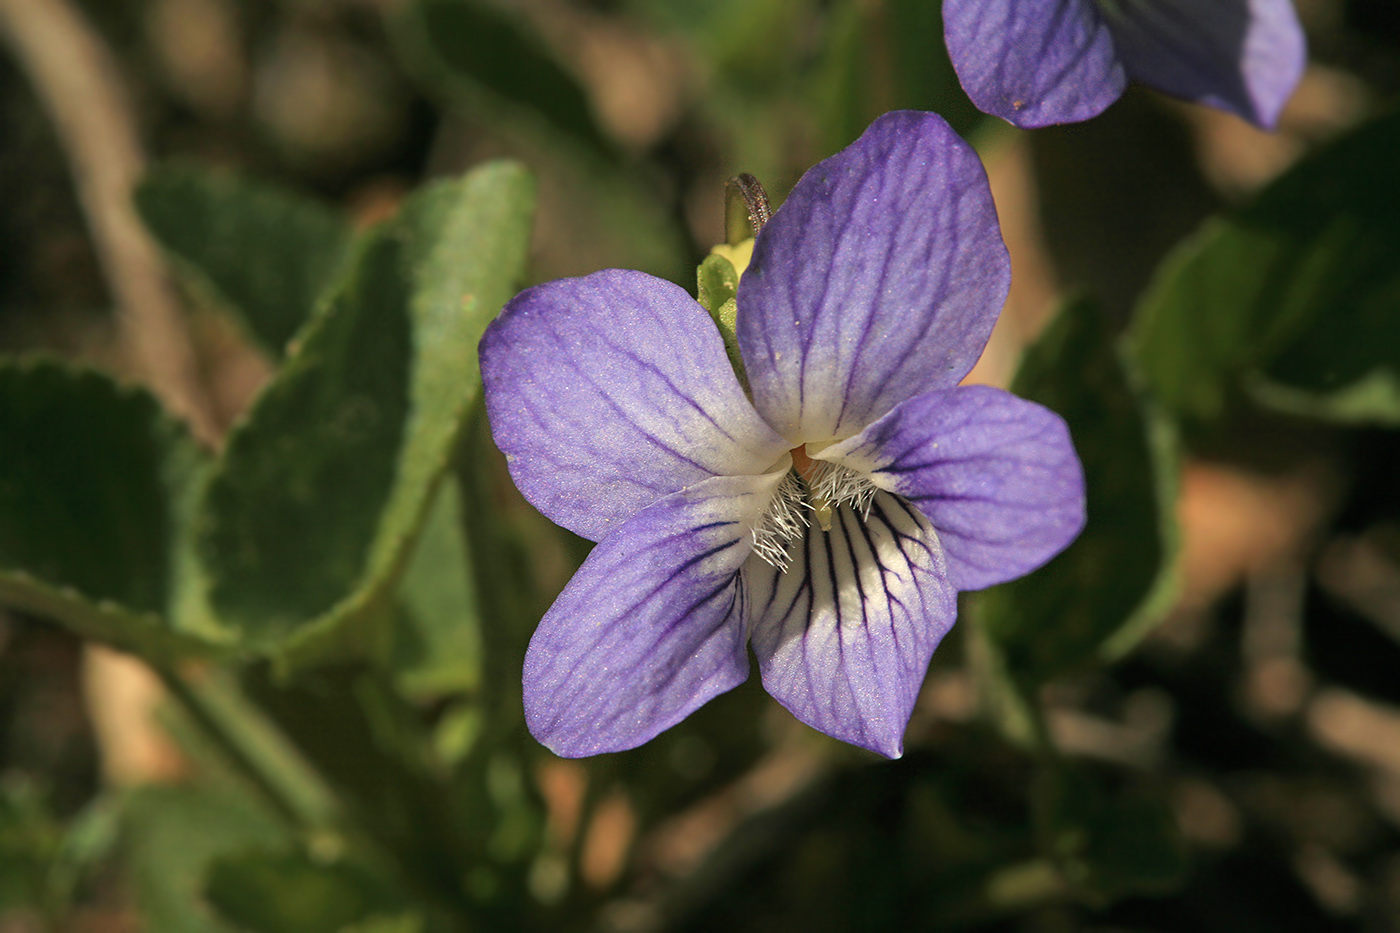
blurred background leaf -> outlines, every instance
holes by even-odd
[[[474,564],[467,541],[460,493],[456,483],[449,481],[439,484],[419,538],[399,585],[398,615],[392,664],[398,689],[406,695],[425,698],[453,694],[471,694],[480,687],[482,658],[480,627],[484,620],[472,568]]]
[[[344,860],[318,863],[298,852],[255,852],[219,857],[209,869],[203,893],[220,917],[233,928],[248,933],[335,933],[378,916],[399,914],[405,907],[401,893],[389,889],[383,875]]]
[[[61,472],[25,474],[40,503],[131,488],[165,560],[115,551],[103,530],[85,529],[64,589],[29,589],[0,616],[0,786],[15,789],[0,843],[31,906],[0,909],[0,929],[330,929],[385,933],[486,930],[947,929],[1029,933],[1084,929],[1388,933],[1400,915],[1396,822],[1386,789],[1400,774],[1395,593],[1400,592],[1400,447],[1394,436],[1392,116],[1327,149],[1400,94],[1400,23],[1387,0],[1300,2],[1314,61],[1275,134],[1138,87],[1093,122],[1021,133],[972,111],[946,60],[938,4],[916,0],[611,0],[367,2],[363,0],[77,0],[132,90],[132,119],[160,161],[136,197],[191,303],[232,313],[187,318],[218,424],[238,420],[220,507],[192,525],[207,458],[193,453],[188,482],[164,420],[127,411],[128,389],[81,390],[70,401],[112,417],[117,457],[65,446]],[[800,725],[751,680],[638,750],[586,761],[560,761],[530,740],[519,715],[520,661],[534,625],[590,547],[536,514],[515,492],[474,400],[474,336],[461,319],[420,383],[417,351],[433,344],[411,302],[427,280],[441,281],[443,315],[469,292],[465,214],[434,221],[413,191],[504,157],[539,178],[538,221],[500,288],[610,267],[639,268],[693,288],[694,266],[724,234],[724,179],[749,170],[779,202],[804,170],[898,106],[941,112],[983,155],[1014,264],[1013,293],[975,378],[1004,385],[1030,342],[1018,386],[1069,416],[1090,475],[1090,525],[1076,548],[1026,581],[966,599],[967,616],[936,656],[898,762],[875,762]],[[25,71],[4,57],[0,78],[0,350],[46,349],[134,378],[73,176]],[[225,633],[210,598],[284,664],[180,665],[162,672],[181,706],[132,704],[130,683],[103,684],[77,635],[32,617],[76,612],[86,632],[143,632],[129,647],[169,659]],[[1121,368],[1116,337],[1165,253],[1215,211],[1239,204],[1157,277],[1161,307],[1133,324],[1159,344]],[[122,759],[163,736],[178,747],[133,777]],[[54,394],[21,384],[0,422]],[[1091,293],[1103,314],[1077,301],[1036,338],[1064,293]],[[1164,421],[1186,418],[1180,482]],[[40,435],[106,436],[75,418]],[[1295,161],[1295,180],[1255,195]],[[189,647],[145,631],[196,633]],[[131,793],[124,783],[177,780]],[[197,526],[205,551],[182,545]]]
[[[7,603],[66,624],[81,635],[153,657],[168,659],[191,653],[217,653],[236,644],[228,630],[178,609],[191,580],[182,576],[190,531],[190,504],[204,480],[208,458],[144,390],[121,387],[104,375],[36,359],[0,364],[0,449],[12,454],[0,458],[0,597]]]
[[[143,221],[195,287],[219,307],[238,316],[248,335],[276,360],[285,352],[288,342],[310,317],[312,310],[350,254],[352,234],[349,225],[336,212],[312,200],[249,179],[192,164],[171,164],[149,171],[134,194]]]
[[[1004,659],[1006,674],[1031,687],[1072,669],[1122,656],[1163,617],[1169,602],[1178,541],[1173,507],[1177,491],[1177,457],[1169,425],[1137,387],[1128,362],[1119,352],[1104,312],[1090,300],[1070,300],[1027,352],[1011,388],[1016,393],[1050,408],[1065,417],[1085,472],[1087,525],[1078,539],[1040,571],[972,596],[974,619]]]
[[[1298,164],[1245,207],[1210,223],[1173,255],[1139,305],[1133,331],[1134,352],[1154,392],[1176,415],[1203,421],[1220,417],[1245,378],[1262,370],[1268,388],[1260,397],[1347,421],[1400,420],[1400,397],[1394,393],[1393,310],[1400,297],[1400,184],[1389,169],[1400,155],[1400,116],[1380,117]]]
[[[189,787],[150,785],[133,791],[123,807],[123,865],[129,876],[142,914],[151,928],[180,933],[229,933],[230,927],[219,921],[204,897],[205,875],[216,859],[251,849],[266,849],[290,843],[284,829],[271,815],[253,803],[237,788],[222,786]]]
[[[506,103],[521,106],[605,157],[612,157],[613,143],[594,118],[589,97],[582,85],[554,55],[523,16],[502,6],[476,0],[411,0],[397,18],[396,28],[407,33],[403,40],[424,53],[412,64],[427,73],[432,84],[448,86],[455,95],[485,92]]]
[[[463,179],[427,188],[404,206],[401,216],[367,237],[339,289],[234,434],[209,486],[200,527],[199,552],[211,578],[210,599],[219,614],[288,667],[346,654],[388,659],[393,633],[387,628],[391,591],[403,568],[477,391],[475,344],[481,332],[512,292],[521,274],[532,203],[532,183],[517,165],[498,163],[478,169]]]

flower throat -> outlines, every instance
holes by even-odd
[[[755,552],[765,561],[780,570],[786,570],[789,562],[789,544],[810,526],[812,518],[823,532],[830,532],[837,508],[846,505],[866,519],[877,489],[868,476],[842,465],[809,457],[804,445],[790,449],[793,465],[779,486],[762,517],[752,531]]]

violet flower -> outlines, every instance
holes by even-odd
[[[1120,97],[1128,79],[1137,80],[1172,95],[1228,111],[1267,129],[1273,127],[1283,106],[1297,84],[1306,61],[1305,39],[1290,0],[943,0],[945,36],[952,63],[966,92],[979,109],[1026,128],[1091,119]]]
[[[758,236],[738,290],[737,338],[752,396],[745,395],[712,317],[681,287],[639,272],[611,270],[530,288],[512,300],[482,338],[481,358],[490,427],[522,493],[550,519],[598,544],[534,632],[524,663],[524,700],[528,726],[540,741],[563,756],[583,756],[638,746],[748,677],[750,641],[767,690],[799,719],[837,738],[895,758],[932,653],[955,619],[957,590],[981,588],[1025,574],[1064,548],[1083,526],[1083,478],[1063,420],[1043,407],[986,386],[957,387],[979,356],[1006,296],[1010,270],[985,176],[975,153],[936,115],[901,111],[879,118],[854,145],[809,170]]]

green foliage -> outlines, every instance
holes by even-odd
[[[523,658],[532,631],[592,545],[555,526],[526,503],[511,482],[504,459],[492,442],[483,406],[478,406],[464,439],[457,469],[464,525],[473,560],[472,573],[480,597],[482,617],[492,621],[479,629],[486,658]],[[506,735],[517,731],[522,723],[520,670],[488,662],[484,668],[483,699],[492,728]]]
[[[465,519],[457,483],[441,482],[410,560],[399,585],[398,613],[392,664],[398,689],[406,695],[426,698],[449,694],[474,692],[480,684],[482,657],[479,629],[481,621],[477,588],[471,569],[474,564],[465,533]]]
[[[287,361],[233,434],[209,484],[198,532],[197,549],[210,579],[209,600],[219,616],[240,629],[251,646],[274,655],[287,668],[345,655],[387,657],[392,650],[389,599],[477,391],[476,342],[522,275],[533,197],[530,178],[514,164],[498,163],[481,167],[461,180],[427,188],[408,202],[398,218],[364,238],[355,261],[320,314],[300,336]]]
[[[207,473],[207,457],[146,391],[120,387],[105,376],[40,360],[0,364],[0,449],[8,453],[0,459],[0,601],[62,622],[79,634],[162,660],[194,652],[211,653],[231,643],[230,633],[208,619],[179,609],[193,580],[184,573],[193,501]]]
[[[1086,474],[1087,524],[1079,539],[1041,570],[977,595],[974,615],[995,650],[1003,655],[1006,673],[1024,684],[1035,684],[1089,662],[1111,660],[1128,650],[1161,616],[1171,592],[1172,567],[1177,547],[1174,515],[1177,465],[1169,428],[1139,391],[1099,309],[1089,301],[1070,301],[1027,354],[1012,387],[1016,393],[1045,405],[1065,417]]]
[[[576,78],[563,66],[522,19],[493,4],[468,0],[415,0],[407,5],[395,24],[409,43],[423,54],[415,64],[434,85],[457,93],[483,90],[502,101],[528,108],[557,128],[602,153],[611,153],[612,144],[594,117],[588,96]]]
[[[680,0],[627,0],[639,16],[645,17],[686,36],[716,67],[729,73],[745,83],[752,82],[756,85],[779,78],[785,64],[784,56],[773,53],[792,43],[795,28],[802,18],[799,6],[785,0],[722,0],[701,4]]]
[[[40,908],[46,900],[47,876],[58,851],[61,832],[38,790],[32,784],[7,781],[0,784],[0,915],[23,908]]]
[[[729,361],[740,381],[748,389],[747,376],[737,337],[737,292],[740,276],[734,265],[727,256],[712,251],[699,267],[697,274],[697,294],[699,303],[709,311],[723,337]]]
[[[1098,780],[1075,767],[1061,767],[1047,774],[1036,789],[1044,845],[1055,860],[1062,875],[1085,896],[1102,904],[1131,895],[1161,893],[1178,885],[1186,871],[1185,852],[1171,812],[1160,800],[1108,793]]]
[[[45,790],[30,780],[7,774],[0,778],[0,918],[29,914],[56,926],[75,904],[78,889],[110,855],[117,836],[117,814],[112,800],[101,795],[65,821],[56,814]]]
[[[390,858],[403,885],[419,908],[469,915],[494,909],[493,900],[509,904],[525,896],[525,874],[542,829],[539,802],[526,782],[518,754],[509,747],[519,741],[518,732],[494,733],[457,751],[454,761],[440,753],[433,731],[422,720],[419,709],[406,702],[385,677],[367,670],[333,667],[305,673],[291,685],[276,685],[255,668],[244,678],[251,694],[317,771],[325,777],[342,806],[347,823],[358,828],[372,851]],[[482,876],[492,879],[489,885],[478,884]]]
[[[941,5],[920,0],[892,0],[877,4],[853,0],[841,0],[831,5],[824,24],[823,49],[811,84],[811,107],[822,124],[824,151],[833,153],[856,139],[877,115],[893,109],[917,109],[938,112],[961,134],[968,135],[986,119],[967,99],[952,68],[944,45],[936,39],[943,34]]]
[[[144,177],[135,194],[135,203],[148,229],[196,289],[241,319],[246,331],[274,357],[280,356],[349,257],[353,235],[348,223],[335,212],[311,200],[244,177],[191,164],[176,163],[154,168]]]
[[[405,914],[396,916],[382,916],[370,918],[358,923],[344,927],[339,933],[422,933],[425,928],[423,920],[417,914]]]
[[[274,853],[257,852],[222,857],[213,863],[206,878],[205,897],[226,922],[245,933],[335,933],[359,923],[401,913],[405,908],[401,895],[389,888],[380,874],[345,860],[319,863],[297,851]]]
[[[1179,885],[1186,859],[1166,804],[1233,817],[1244,841],[1218,863],[1261,862],[1259,827],[1283,840],[1268,895],[1311,873],[1296,852],[1367,879],[1377,872],[1366,827],[1386,808],[1337,793],[1339,753],[1266,756],[1246,746],[1311,722],[1334,686],[1250,721],[1251,690],[1199,689],[1199,670],[1147,649],[1123,676],[1096,670],[1082,692],[1041,686],[1123,658],[1161,618],[1176,581],[1177,424],[1228,432],[1241,400],[1343,422],[1400,426],[1400,117],[1387,115],[1314,153],[1243,208],[1210,221],[1160,269],[1122,351],[1112,322],[1091,301],[1070,301],[1027,355],[1012,389],[1065,415],[1086,472],[1088,527],[1068,550],[1032,576],[964,598],[967,617],[936,658],[899,762],[880,762],[794,723],[754,677],[638,749],[562,764],[528,737],[521,709],[521,661],[537,623],[591,546],[538,515],[516,492],[486,423],[476,359],[479,335],[524,279],[535,187],[520,165],[497,162],[409,195],[397,218],[358,232],[338,208],[244,177],[180,163],[152,169],[134,194],[138,212],[193,298],[230,314],[275,367],[269,383],[216,454],[201,450],[146,392],[46,361],[0,362],[0,602],[140,655],[155,666],[173,700],[160,719],[184,754],[183,784],[104,793],[69,813],[95,775],[66,776],[61,795],[21,778],[13,749],[50,725],[0,691],[0,925],[66,929],[78,904],[115,896],[124,924],[177,933],[447,933],[454,930],[1028,928],[1131,925],[1156,904],[1088,918],[1090,911]],[[940,4],[926,0],[622,0],[574,10],[566,34],[500,0],[413,0],[371,5],[261,4],[237,18],[255,61],[210,63],[229,87],[141,88],[152,139],[289,175],[287,123],[303,124],[331,168],[302,180],[343,204],[490,153],[526,160],[546,185],[536,278],[631,266],[685,282],[733,171],[755,172],[779,195],[814,161],[854,139],[880,111],[908,107],[940,112],[964,136],[1002,125],[971,108],[943,51]],[[1103,143],[1179,117],[1132,93],[1094,128],[996,131],[1024,147],[1003,178],[1035,181],[1044,221],[1074,211],[1172,235],[1174,213],[1122,194],[1124,176],[1158,192],[1156,169],[1199,174],[1175,148],[1148,167]],[[26,267],[49,268],[82,236],[74,220],[30,254],[1,223],[0,302],[0,342],[37,294]],[[701,263],[696,298],[715,318],[742,381],[734,334],[742,250]],[[1136,740],[1115,749],[1049,727],[1045,696]],[[147,50],[189,32],[109,5],[90,4]],[[1051,235],[1058,279],[1123,263],[1118,243],[1094,256]],[[1255,617],[1277,615],[1271,578],[1245,595],[1246,685],[1257,686]],[[6,674],[32,666],[6,639],[38,630],[74,664],[71,638],[0,617]],[[639,121],[594,111],[611,78],[634,75]],[[1393,500],[1371,489],[1344,504],[1347,520],[1393,527]],[[975,720],[956,649],[961,639],[999,736]],[[1293,789],[1280,758],[1323,760],[1323,778]],[[184,80],[190,55],[129,69]],[[62,289],[68,305],[100,305],[99,288]],[[1307,618],[1289,638],[1313,648],[1312,585]],[[1375,896],[1359,884],[1355,903],[1328,906],[1362,915]],[[200,345],[212,376],[227,376],[217,347]],[[1321,577],[1324,600],[1362,602]],[[1064,184],[1070,158],[1092,184]],[[1314,796],[1328,806],[1269,813]],[[1134,253],[1155,264],[1160,238]]]
[[[736,298],[739,281],[739,276],[732,263],[726,256],[711,252],[697,269],[697,295],[699,303],[713,315],[717,315],[722,306]]]
[[[254,849],[272,849],[290,844],[284,829],[274,818],[235,788],[216,786],[193,787],[151,785],[132,791],[123,808],[124,867],[128,874],[143,915],[150,929],[180,933],[230,933],[230,927],[214,918],[203,897],[206,872],[217,859]]]
[[[1221,415],[1243,381],[1263,384],[1259,398],[1293,409],[1348,421],[1400,422],[1400,405],[1394,348],[1397,338],[1395,308],[1400,299],[1400,179],[1392,169],[1400,157],[1400,115],[1377,119],[1303,161],[1263,191],[1252,203],[1230,215],[1212,220],[1170,258],[1137,308],[1132,347],[1153,390],[1177,416],[1208,421]]]

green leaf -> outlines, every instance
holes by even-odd
[[[792,40],[811,19],[809,7],[786,0],[712,0],[703,4],[691,0],[626,0],[626,5],[636,15],[679,37],[698,52],[714,72],[722,78],[765,90],[780,78],[794,78],[790,64],[795,55],[782,53],[800,46]]]
[[[393,656],[396,687],[406,695],[426,700],[446,694],[474,692],[481,679],[480,613],[458,486],[453,482],[441,483],[399,588],[401,618]]]
[[[893,98],[885,109],[913,109],[933,111],[943,116],[960,135],[971,138],[972,132],[991,120],[975,107],[964,92],[948,56],[946,44],[938,40],[944,33],[941,5],[919,0],[889,0],[883,40],[888,43],[892,68],[895,76]],[[938,37],[930,43],[929,36]]]
[[[725,342],[727,356],[741,384],[748,390],[747,375],[737,337],[737,292],[740,274],[729,257],[735,253],[735,247],[718,247],[706,257],[697,270],[697,295],[699,303],[708,310]],[[742,253],[746,259],[752,248],[752,238]]]
[[[713,315],[717,315],[721,307],[729,301],[736,299],[739,280],[739,274],[728,256],[713,252],[706,257],[697,270],[697,298],[700,304]]]
[[[143,178],[135,193],[135,203],[146,225],[196,291],[241,319],[250,335],[275,357],[281,356],[288,341],[305,322],[349,255],[354,232],[341,216],[317,202],[231,173],[189,164],[176,163],[154,168]]]
[[[1179,885],[1186,873],[1186,854],[1172,814],[1163,802],[1151,798],[1109,794],[1093,776],[1070,766],[1051,771],[1035,790],[1044,844],[1067,880],[1092,901],[1108,902],[1136,894],[1162,894]]]
[[[1259,397],[1292,408],[1350,420],[1400,421],[1400,394],[1394,390],[1400,358],[1394,351],[1400,331],[1393,309],[1400,300],[1400,180],[1393,168],[1400,158],[1400,114],[1377,119],[1298,164],[1243,209],[1211,222],[1167,261],[1137,308],[1132,347],[1154,393],[1177,415],[1203,420],[1219,417],[1244,380],[1270,384]]]
[[[522,717],[520,664],[533,631],[551,604],[593,545],[552,523],[524,501],[511,481],[504,458],[492,441],[483,405],[478,405],[464,441],[457,468],[468,537],[474,558],[473,569],[483,617],[492,621],[480,629],[485,661],[482,692],[490,727],[504,734],[518,733]]]
[[[489,822],[462,818],[462,808],[481,803],[480,794],[457,794],[447,779],[447,766],[438,758],[421,708],[407,702],[380,673],[357,667],[330,666],[310,671],[287,685],[274,684],[259,665],[244,670],[245,689],[333,789],[347,824],[354,826],[400,866],[403,883],[414,885],[414,893],[423,906],[456,897],[460,878],[453,867],[471,865],[491,828]]]
[[[98,796],[62,823],[55,815],[49,793],[22,777],[8,773],[0,778],[0,919],[14,917],[14,911],[27,910],[49,919],[47,926],[57,929],[72,908],[78,886],[105,864],[116,838],[116,809],[110,796]]]
[[[233,789],[150,785],[133,791],[125,803],[123,820],[124,868],[128,873],[146,928],[167,933],[227,933],[229,927],[212,917],[203,896],[206,872],[218,858],[254,849],[264,849],[291,844],[282,828],[267,812],[253,805],[244,795]]]
[[[208,488],[196,545],[210,579],[209,598],[214,611],[287,669],[355,655],[387,661],[392,649],[391,596],[480,386],[475,345],[522,275],[533,203],[533,182],[519,165],[490,163],[455,181],[436,184],[411,198],[398,218],[365,236],[355,259],[324,310],[301,334],[286,362],[233,434]]]
[[[231,644],[231,635],[196,613],[182,609],[195,582],[186,565],[190,507],[207,472],[207,459],[183,429],[143,389],[123,388],[99,373],[72,369],[48,360],[0,364],[0,479],[0,602],[59,621],[75,632],[162,662],[188,653],[211,653]]]
[[[1330,367],[1319,362],[1315,365],[1285,355],[1270,366],[1272,372],[1254,374],[1247,378],[1246,387],[1257,401],[1282,412],[1332,421],[1344,424],[1400,426],[1400,375],[1389,362],[1378,361],[1376,367],[1362,375],[1350,373],[1356,379],[1339,387],[1343,366]],[[1377,335],[1375,339],[1378,346],[1387,340],[1395,347],[1397,336]],[[1308,355],[1303,351],[1296,356]]]
[[[404,51],[403,58],[418,68],[430,83],[447,91],[449,95],[477,95],[481,89],[502,100],[528,108],[558,128],[605,154],[613,152],[613,145],[595,119],[587,93],[574,75],[561,65],[526,22],[497,5],[469,0],[416,0],[408,5],[396,22]]]
[[[253,852],[221,857],[209,869],[204,896],[225,920],[245,933],[336,933],[352,924],[401,911],[407,906],[400,895],[376,874],[345,859],[320,865],[296,850],[275,853]]]
[[[869,123],[868,112],[873,104],[874,82],[869,80],[872,69],[888,59],[880,55],[878,63],[871,60],[868,14],[869,7],[853,0],[834,4],[826,23],[823,53],[812,83],[813,109],[821,123],[823,151],[837,151],[857,138]]]
[[[1068,303],[1027,355],[1012,387],[1017,394],[1041,403],[1065,416],[1085,471],[1088,521],[1079,539],[1046,566],[1030,575],[976,595],[975,616],[996,649],[1003,653],[1008,675],[1030,685],[1092,660],[1111,660],[1128,650],[1161,617],[1170,594],[1178,538],[1173,516],[1177,476],[1175,449],[1166,423],[1135,389],[1100,310],[1088,301]]]
[[[375,917],[343,928],[339,933],[421,933],[424,929],[424,922],[420,915],[413,914]]]
[[[188,674],[164,670],[162,682],[177,703],[162,712],[162,725],[193,771],[241,781],[259,794],[259,800],[290,825],[312,834],[334,832],[339,819],[338,804],[323,779],[309,766],[301,752],[242,691],[238,682],[228,671],[208,668]]]
[[[49,896],[58,909],[66,909],[74,903],[82,885],[92,876],[105,867],[118,839],[120,822],[119,800],[115,794],[105,793],[89,801],[82,809],[67,820],[60,848],[48,871],[47,884]]]
[[[48,878],[60,850],[63,831],[52,814],[46,797],[32,783],[7,778],[0,786],[0,917],[23,908],[38,910],[48,906]]]

